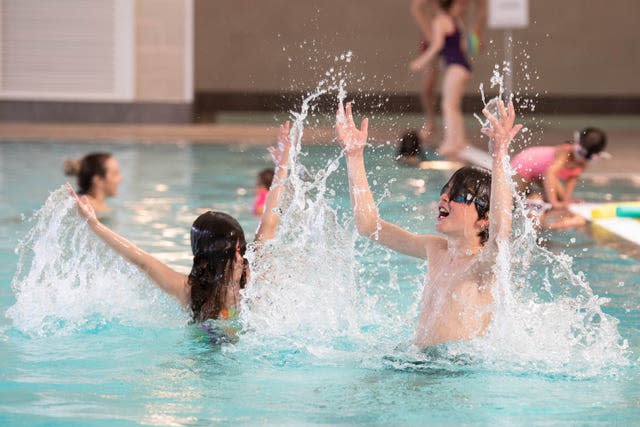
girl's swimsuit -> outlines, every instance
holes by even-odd
[[[538,147],[532,147],[524,150],[513,158],[511,162],[512,168],[523,178],[528,181],[542,179],[551,165],[553,164],[556,154],[556,146],[540,146]],[[571,168],[563,167],[556,174],[557,178],[564,180],[579,176],[583,171],[583,167],[575,167]]]
[[[254,200],[252,210],[255,216],[261,216],[261,212],[264,208],[268,194],[268,189],[262,188],[264,189],[260,189]],[[259,210],[260,208],[260,212],[259,214]]]
[[[469,71],[471,71],[471,67],[461,47],[461,32],[457,26],[454,26],[454,32],[445,36],[444,42],[444,46],[441,51],[440,54],[444,59],[446,66],[457,64],[464,67]]]

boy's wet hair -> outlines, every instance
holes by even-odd
[[[420,140],[418,133],[414,130],[409,130],[402,135],[399,141],[397,153],[397,158],[399,159],[405,157],[415,157],[413,156],[421,157],[423,156],[423,152]]]
[[[487,219],[490,208],[491,182],[491,172],[487,169],[475,166],[466,166],[457,170],[443,187],[440,194],[448,193],[450,199],[463,195],[466,203],[475,205],[478,216],[478,219]],[[478,233],[482,244],[487,242],[489,235],[488,228]]]
[[[578,142],[586,159],[589,160],[595,155],[603,151],[606,146],[607,139],[605,133],[600,129],[593,127],[588,127],[580,131]]]

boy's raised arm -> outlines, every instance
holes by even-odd
[[[502,102],[498,102],[499,108],[499,119],[485,109],[483,113],[492,126],[481,129],[483,133],[490,137],[493,143],[492,156],[493,160],[490,207],[489,218],[489,242],[495,245],[498,242],[506,240],[510,237],[512,229],[512,219],[513,197],[508,172],[508,153],[510,142],[521,129],[522,125],[514,125],[515,119],[515,110],[511,101],[506,109]]]
[[[377,207],[370,189],[366,175],[364,160],[364,148],[367,142],[368,130],[368,119],[363,119],[359,130],[354,122],[351,103],[347,103],[346,108],[340,103],[336,117],[336,131],[339,143],[343,147],[347,163],[349,191],[357,229],[360,235],[371,239],[398,252],[419,258],[426,259],[426,246],[431,236],[414,234],[379,218]]]

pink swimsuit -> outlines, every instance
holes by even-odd
[[[511,164],[512,168],[521,176],[528,181],[541,179],[545,176],[546,172],[555,160],[556,146],[540,146],[526,149],[521,152],[512,159]],[[565,168],[559,170],[556,176],[562,180],[566,180],[570,178],[579,176],[583,171],[582,167]]]
[[[253,208],[252,210],[255,216],[260,216],[264,207],[268,194],[269,190],[262,188],[264,189],[260,189],[254,200],[253,204]]]

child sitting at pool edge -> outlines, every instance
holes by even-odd
[[[523,126],[514,124],[515,114],[513,104],[509,102],[508,109],[499,102],[499,120],[487,111],[483,111],[492,126],[481,131],[493,140],[493,175],[487,170],[475,167],[463,167],[454,174],[441,190],[435,227],[444,237],[427,234],[416,234],[381,219],[367,180],[364,159],[364,148],[367,142],[368,120],[363,118],[360,129],[354,123],[351,104],[340,105],[337,112],[336,129],[338,139],[343,148],[347,162],[350,195],[357,229],[359,234],[398,252],[428,261],[428,270],[420,304],[420,312],[415,335],[416,347],[425,348],[450,341],[471,339],[484,333],[491,321],[493,266],[496,260],[499,245],[511,236],[513,196],[503,161],[508,155],[509,143]]]
[[[552,229],[574,227],[584,225],[585,219],[566,210],[570,204],[577,201],[572,196],[579,177],[593,159],[601,156],[606,145],[606,135],[602,130],[592,127],[588,127],[574,134],[574,141],[569,141],[556,146],[540,146],[527,148],[515,156],[511,162],[511,166],[516,172],[515,180],[519,191],[528,196],[531,201],[541,200],[549,204],[551,209],[547,212],[543,212],[539,219],[540,224],[543,228]]]

